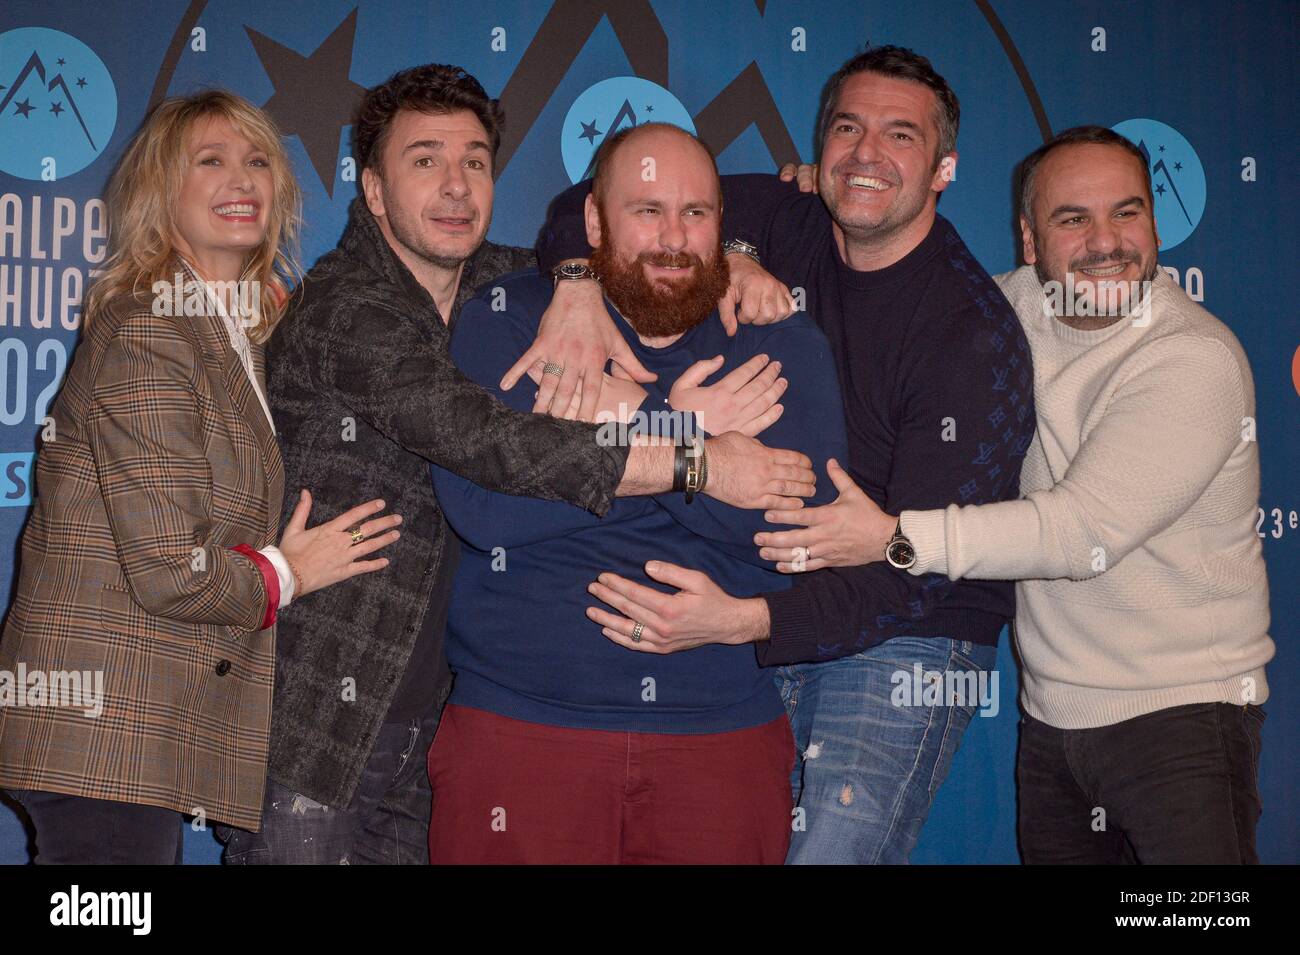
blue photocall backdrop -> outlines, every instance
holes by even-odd
[[[827,3],[782,0],[485,2],[372,2],[368,0],[159,0],[116,2],[6,0],[0,13],[0,537],[0,604],[8,607],[18,537],[29,509],[35,441],[79,335],[81,296],[106,253],[102,193],[109,173],[152,101],[209,86],[228,87],[269,110],[284,130],[305,198],[304,262],[308,265],[338,240],[356,184],[349,153],[350,115],[362,90],[404,67],[427,62],[459,63],[502,100],[507,113],[491,237],[499,242],[532,245],[548,199],[585,173],[593,149],[612,128],[661,117],[695,129],[716,149],[722,172],[766,171],[797,156],[811,161],[818,94],[834,69],[868,42],[906,45],[930,57],[961,98],[960,165],[941,207],[992,274],[1017,265],[1011,202],[1012,167],[1054,130],[1089,122],[1115,127],[1148,148],[1156,187],[1162,261],[1185,289],[1233,329],[1250,357],[1256,382],[1262,475],[1259,524],[1272,590],[1273,659],[1261,767],[1264,812],[1258,842],[1264,862],[1300,862],[1300,774],[1295,685],[1300,674],[1293,625],[1297,613],[1300,366],[1295,230],[1296,69],[1297,5],[1293,2],[957,0]],[[915,862],[1015,863],[1016,664],[1004,638],[999,657],[1001,701],[996,717],[974,719],[913,857]],[[0,862],[26,862],[29,842],[17,815],[0,805]],[[219,849],[208,830],[187,832],[187,862],[215,862]]]

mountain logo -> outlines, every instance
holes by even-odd
[[[0,152],[0,171],[23,179],[38,180],[48,177],[49,160],[55,160],[51,171],[60,180],[87,167],[102,153],[116,127],[118,100],[112,78],[101,59],[84,43],[65,32],[41,27],[26,27],[0,33],[0,138],[6,145]]]
[[[1140,118],[1124,121],[1111,128],[1135,143],[1147,159],[1154,201],[1156,222],[1161,242],[1160,252],[1166,252],[1186,240],[1199,224],[1206,206],[1206,178],[1202,164],[1195,150],[1179,132],[1168,125],[1152,119]]]
[[[652,81],[633,76],[620,76],[598,82],[578,96],[570,108],[561,127],[561,149],[566,171],[574,184],[592,175],[595,153],[606,137],[622,129],[649,122],[667,122],[678,126],[692,133],[696,131],[692,117],[672,93]]]

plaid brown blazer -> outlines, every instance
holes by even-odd
[[[273,684],[274,630],[256,632],[265,611],[265,584],[252,562],[228,549],[243,542],[257,549],[277,542],[284,471],[274,435],[219,317],[156,317],[148,297],[113,301],[85,330],[64,386],[51,411],[57,433],[38,452],[34,507],[22,539],[20,577],[0,644],[0,670],[103,671],[102,714],[90,718],[84,706],[32,705],[0,707],[0,785],[165,807],[256,831],[260,827]],[[255,372],[264,381],[262,348],[254,344]]]

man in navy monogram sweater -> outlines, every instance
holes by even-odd
[[[795,576],[795,587],[751,597],[720,593],[712,581],[667,568],[679,590],[671,597],[616,575],[604,575],[592,592],[612,608],[596,614],[625,647],[664,654],[714,643],[754,642],[760,663],[774,667],[803,759],[793,778],[796,802],[805,813],[793,836],[789,862],[906,862],[970,718],[984,699],[974,691],[996,660],[997,635],[1014,614],[1014,590],[1004,582],[950,581],[940,575],[909,576],[907,541],[891,542],[889,563],[863,554],[849,518],[869,497],[887,512],[1018,498],[1020,466],[1034,432],[1031,356],[1019,322],[1003,295],[935,206],[955,171],[959,106],[955,95],[926,59],[906,50],[884,46],[854,57],[831,79],[821,124],[820,195],[804,194],[770,176],[723,177],[724,230],[755,245],[766,269],[793,290],[803,289],[808,312],[829,338],[843,392],[850,450],[843,467],[827,468],[840,494],[832,505],[791,512],[781,521],[815,530],[816,544],[792,549],[787,531],[757,533],[759,554]],[[542,261],[582,254],[571,233],[577,186],[562,197],[540,252]],[[927,685],[936,678],[944,692],[906,693],[919,666]],[[655,635],[634,645],[626,635],[632,621],[648,621]]]

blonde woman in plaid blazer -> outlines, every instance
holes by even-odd
[[[0,670],[10,674],[15,693],[0,709],[0,784],[26,809],[36,828],[36,862],[180,862],[182,813],[255,831],[260,825],[272,698],[275,614],[293,598],[356,574],[382,569],[387,559],[361,559],[397,539],[399,515],[376,516],[385,503],[375,500],[307,530],[310,497],[305,493],[276,547],[284,472],[265,395],[262,349],[287,300],[301,196],[270,118],[243,99],[220,90],[160,103],[128,147],[109,188],[112,255],[86,303],[86,327],[37,461],[35,505],[22,539],[20,579],[0,644]]]

